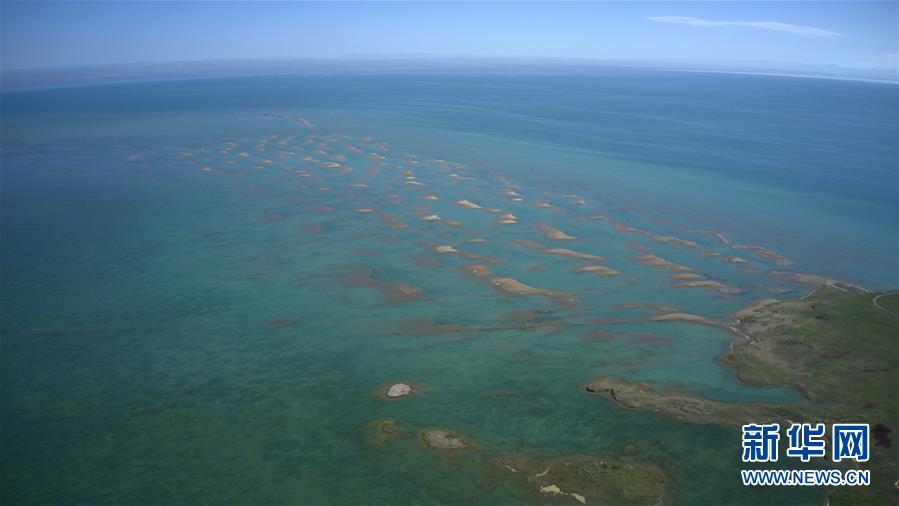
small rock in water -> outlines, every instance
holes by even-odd
[[[437,429],[423,431],[423,437],[427,444],[432,448],[440,450],[463,448],[467,446],[463,439],[460,437],[447,430]]]
[[[386,392],[387,397],[392,398],[402,397],[408,395],[412,393],[412,386],[402,383],[392,385]]]

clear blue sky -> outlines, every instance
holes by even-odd
[[[736,1],[696,2],[433,2],[20,2],[1,1],[2,69],[27,68],[84,64],[242,58],[338,57],[349,54],[420,53],[443,55],[644,59],[677,61],[833,65],[858,68],[895,69],[897,56],[897,3],[860,1],[796,2],[758,2]]]

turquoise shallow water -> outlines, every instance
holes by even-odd
[[[593,376],[614,375],[729,401],[791,402],[800,398],[792,390],[743,386],[715,359],[734,336],[713,325],[649,321],[659,310],[626,304],[666,305],[719,322],[754,299],[798,297],[809,290],[784,272],[812,272],[874,286],[896,284],[895,161],[895,87],[866,83],[621,71],[570,74],[523,71],[462,74],[387,72],[185,80],[4,93],[3,98],[2,303],[3,497],[14,503],[517,504],[544,500],[491,465],[492,456],[521,451],[550,456],[578,453],[618,456],[624,444],[636,443],[634,458],[655,463],[673,476],[680,504],[817,503],[822,490],[743,491],[738,482],[739,434],[732,429],[684,424],[652,414],[631,412],[579,392],[579,385]],[[412,427],[449,427],[477,443],[463,459],[445,459],[418,447],[384,449],[366,443],[364,424],[385,417]],[[487,264],[493,275],[560,292],[557,297],[509,295],[461,270],[472,263]],[[547,253],[520,241],[602,255],[618,275],[605,277],[571,271],[589,262]],[[692,269],[701,279],[719,281],[726,288],[677,287],[671,272],[636,258],[650,253]],[[378,388],[399,379],[419,384],[421,394],[395,403],[378,398]],[[787,266],[734,245],[765,246],[790,259]],[[577,238],[561,242],[544,236],[545,224]],[[464,198],[484,207],[470,210],[453,203]],[[694,242],[694,246],[662,241],[669,236]],[[438,245],[454,246],[459,252],[437,253]],[[722,232],[731,244],[698,229]],[[508,212],[517,223],[497,223]],[[579,303],[559,304],[568,293]]]

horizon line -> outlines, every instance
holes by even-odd
[[[0,69],[0,87],[21,88],[86,83],[163,79],[212,77],[226,73],[236,76],[241,75],[275,73],[321,68],[294,66],[300,63],[331,64],[330,69],[351,69],[339,65],[343,63],[396,64],[417,65],[437,64],[448,67],[470,65],[492,65],[496,66],[527,65],[542,67],[564,64],[569,66],[631,68],[651,70],[775,76],[899,84],[899,74],[896,69],[810,64],[794,64],[760,61],[728,62],[643,58],[639,59],[571,57],[487,56],[416,54],[356,54],[327,57],[261,58],[210,58],[202,60],[185,60],[79,64],[9,69]],[[109,69],[127,69],[131,71],[108,75],[97,75],[78,71]],[[192,69],[178,68],[185,65],[200,66]]]

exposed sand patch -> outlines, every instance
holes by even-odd
[[[482,206],[479,205],[472,202],[468,200],[459,200],[455,202],[454,203],[454,204],[460,207],[462,207],[470,209],[482,209]]]
[[[545,253],[564,256],[575,259],[596,261],[597,262],[605,262],[605,258],[601,256],[579,252],[564,248],[549,248],[543,250]]]
[[[698,248],[699,246],[696,242],[675,237],[671,236],[664,236],[650,235],[651,239],[657,242],[678,244],[684,246],[694,248]]]
[[[674,284],[675,287],[697,287],[714,289],[722,293],[729,294],[738,293],[743,290],[712,280],[702,280],[700,281],[691,281]]]
[[[513,224],[517,223],[517,219],[515,215],[510,213],[506,213],[501,215],[497,217],[497,222],[500,224]]]
[[[651,266],[664,268],[665,269],[676,271],[688,271],[692,270],[691,268],[683,265],[674,263],[652,254],[647,254],[636,257],[638,260]]]
[[[755,246],[738,245],[734,248],[753,252],[763,257],[773,261],[778,265],[782,266],[790,263],[787,258],[768,249],[763,247]]]
[[[490,281],[492,285],[512,295],[552,295],[553,291],[551,290],[533,287],[525,284],[513,278],[492,278]]]
[[[704,276],[698,274],[692,273],[676,273],[668,276],[673,279],[702,279]]]
[[[574,272],[588,272],[593,273],[600,276],[613,276],[622,274],[618,271],[601,265],[586,265],[574,269]]]
[[[697,315],[679,312],[669,313],[651,317],[650,320],[655,321],[685,321],[706,323],[710,323],[711,321],[705,317]]]
[[[543,232],[546,237],[551,240],[572,240],[576,239],[575,237],[567,234],[561,230],[551,226],[547,224],[541,224],[537,226]]]
[[[523,283],[513,278],[490,278],[491,285],[501,291],[510,295],[522,296],[541,295],[549,297],[561,303],[570,304],[575,304],[579,302],[571,293],[534,287]]]
[[[389,387],[385,394],[389,398],[397,398],[407,396],[413,394],[413,389],[410,385],[403,383],[397,383]]]
[[[442,429],[428,429],[421,432],[421,436],[426,444],[431,448],[437,450],[448,450],[466,448],[468,445],[462,438],[451,431]]]
[[[662,235],[656,235],[650,232],[619,222],[615,224],[616,230],[620,232],[638,234],[657,242],[673,244],[677,244],[683,246],[693,248],[697,248],[700,246],[693,241],[687,240],[672,236]]]

